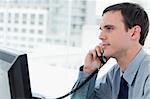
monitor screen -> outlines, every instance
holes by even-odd
[[[8,80],[6,80],[3,84],[5,87],[5,82],[8,81],[8,84],[9,88],[8,87],[10,94],[10,99],[39,99],[35,97],[32,97],[31,89],[30,84],[29,72],[28,65],[27,54],[20,52],[14,51],[16,50],[0,49],[0,69],[2,69],[2,70],[7,72],[7,74]]]

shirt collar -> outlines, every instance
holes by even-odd
[[[141,49],[134,59],[132,61],[128,66],[127,70],[123,73],[123,76],[124,78],[128,83],[130,86],[132,84],[135,77],[137,73],[140,66],[140,64],[142,61],[145,55],[145,52],[143,48],[141,48]]]

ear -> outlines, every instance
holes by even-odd
[[[140,37],[141,27],[139,25],[135,25],[137,26],[132,27],[131,38],[135,40],[136,39],[138,39],[139,41]]]

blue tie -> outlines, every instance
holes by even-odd
[[[118,99],[128,99],[128,84],[123,77],[122,75],[121,77],[120,88],[118,96]]]

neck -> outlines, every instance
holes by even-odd
[[[139,53],[139,52],[142,47],[140,44],[138,47],[134,48],[130,48],[130,50],[128,50],[122,53],[123,54],[117,57],[116,58],[117,61],[119,65],[122,72],[124,72],[128,67],[128,66],[135,57],[136,57],[137,53]]]

